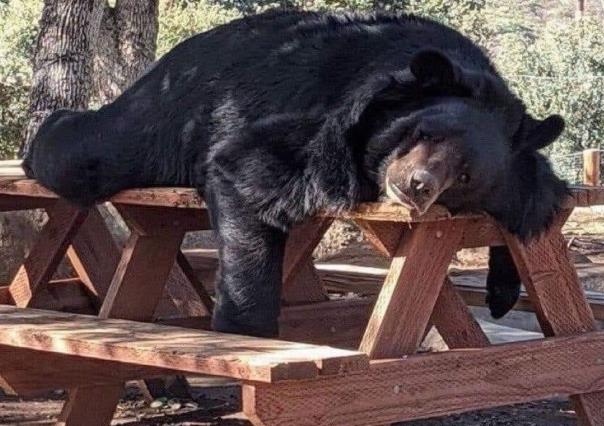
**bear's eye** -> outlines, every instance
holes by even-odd
[[[463,173],[459,175],[458,180],[460,183],[465,184],[469,183],[470,179],[470,178],[469,174],[465,173]]]

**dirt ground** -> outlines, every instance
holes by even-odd
[[[145,401],[134,386],[129,386],[125,398],[120,404],[113,424],[133,426],[169,425],[180,426],[250,426],[240,411],[240,394],[237,386],[195,381],[193,385],[193,400],[166,400]],[[524,426],[568,426],[577,424],[575,413],[567,400],[561,399],[509,406],[441,418],[404,423],[408,426],[505,426],[509,425]],[[565,234],[575,261],[583,263],[604,263],[604,213],[583,210],[572,215],[565,228]],[[0,396],[0,425],[51,425],[59,413],[65,392],[57,391],[37,398],[24,399],[8,396]],[[454,267],[465,268],[484,267],[486,260],[486,249],[460,251],[455,261]],[[337,237],[328,244],[344,247],[353,244],[358,244],[358,238],[349,238],[344,241],[337,241]],[[588,290],[604,291],[604,280],[589,280]]]

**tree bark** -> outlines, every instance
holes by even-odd
[[[158,19],[158,0],[118,0],[113,8],[107,5],[104,9],[94,57],[94,69],[95,75],[94,86],[95,100],[102,104],[110,102],[138,78],[155,60],[156,43],[159,24]]]
[[[100,24],[103,0],[45,0],[40,23],[40,28],[35,50],[32,85],[29,111],[31,118],[27,128],[22,153],[27,152],[31,141],[41,123],[50,113],[59,108],[82,109],[87,108],[91,91],[92,75],[93,41],[97,35]]]
[[[22,154],[26,153],[32,139],[41,123],[50,113],[59,108],[83,109],[87,107],[90,96],[90,89],[92,78],[92,41],[98,31],[103,3],[101,0],[45,0],[40,22],[33,63],[33,74],[29,108],[30,118],[21,150]],[[4,283],[9,281],[24,257],[29,251],[45,218],[42,211],[24,212],[0,213],[0,254],[3,273],[1,278]],[[65,273],[66,269],[62,266],[61,271]]]

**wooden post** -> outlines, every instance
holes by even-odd
[[[283,283],[281,297],[284,303],[290,305],[323,301],[327,300],[327,295],[319,278],[315,271],[312,259],[312,252],[332,223],[333,219],[329,218],[313,218],[295,227],[289,234],[283,264]]]
[[[400,242],[392,262],[388,275],[381,290],[361,343],[360,349],[374,359],[392,358],[414,353],[419,345],[429,322],[447,273],[447,268],[460,243],[466,221],[453,221],[427,222],[417,224],[409,240]]]
[[[596,149],[588,149],[583,151],[583,184],[590,186],[600,186],[600,159],[601,157],[600,150]]]
[[[173,211],[171,216],[170,212],[152,208],[121,206],[120,211],[132,231],[131,235],[123,252],[99,312],[100,318],[120,318],[138,321],[150,321],[159,302],[167,279],[179,253],[181,243],[188,226],[195,221],[184,211]],[[68,426],[83,424],[80,419],[88,412],[94,412],[100,422],[91,424],[108,424],[107,419],[111,419],[123,390],[123,383],[118,383],[101,388],[75,388],[69,390],[69,396],[59,417],[59,422]]]
[[[49,212],[50,218],[46,225],[42,229],[37,242],[32,249],[10,284],[9,291],[12,300],[16,306],[23,307],[29,306],[37,292],[47,284],[63,258],[72,240],[88,214],[88,210],[80,208],[64,201],[58,201]]]
[[[546,336],[566,336],[586,333],[598,329],[595,320],[576,272],[569,257],[566,242],[560,230],[561,225],[571,212],[563,210],[558,220],[544,235],[524,245],[516,238],[504,232],[508,245],[528,294],[533,304],[542,329]],[[604,425],[604,391],[571,395],[580,424],[588,426]]]

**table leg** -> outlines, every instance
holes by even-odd
[[[464,221],[419,222],[408,237],[400,242],[394,257],[387,277],[381,290],[360,346],[360,350],[366,352],[373,358],[384,358],[397,357],[415,352],[420,343],[444,282],[449,264],[460,243],[463,233]]]
[[[179,252],[184,232],[176,228],[171,232],[156,234],[152,232],[145,233],[146,225],[143,218],[137,217],[137,222],[124,250],[98,315],[103,318],[117,318],[141,321],[150,321],[162,295],[166,281]],[[75,425],[79,415],[94,410],[103,421],[111,418],[121,395],[122,383],[114,386],[108,386],[100,396],[97,389],[80,388],[70,390],[69,397],[61,416],[63,421]]]
[[[44,226],[36,243],[15,276],[10,285],[9,290],[10,295],[16,306],[25,307],[30,305],[37,291],[45,286],[51,278],[65,254],[69,245],[88,214],[88,210],[80,208],[61,200],[55,203],[50,209],[48,222]]]
[[[287,304],[296,304],[323,301],[328,298],[319,277],[315,272],[311,254],[333,221],[329,218],[313,218],[293,228],[288,237],[283,268],[282,300]]]
[[[548,336],[564,336],[582,333],[596,329],[596,323],[582,287],[568,253],[566,243],[559,226],[554,226],[545,235],[524,245],[511,235],[504,233],[505,237],[530,299],[533,304],[543,331]],[[604,424],[604,392],[595,392],[590,394],[575,395],[571,397],[581,424],[595,426]]]
[[[459,294],[448,277],[447,277],[439,295],[436,304],[432,313],[431,321],[436,327],[450,349],[465,348],[476,348],[489,346],[489,340],[472,314],[465,302]]]
[[[471,313],[466,304],[455,289],[451,281],[447,277],[437,299],[432,316],[424,334],[428,332],[431,325],[435,325],[445,341],[450,348],[477,347],[484,347],[489,345],[488,339]],[[366,237],[378,251],[390,258],[395,257],[398,246],[405,243],[402,239],[403,235],[410,234],[410,230],[407,225],[394,222],[379,222],[362,220],[355,221]]]

